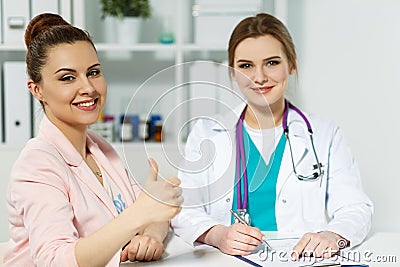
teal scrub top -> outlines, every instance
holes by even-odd
[[[251,220],[251,225],[256,227],[263,231],[276,231],[277,228],[275,212],[276,192],[276,185],[284,151],[286,143],[286,138],[283,132],[275,149],[271,156],[270,164],[266,164],[258,149],[252,140],[243,124],[243,136],[247,170],[249,192],[248,193],[248,203],[247,212],[249,213]],[[237,209],[237,185],[235,183],[232,209],[236,211]],[[244,195],[244,184],[243,173],[241,176],[241,184],[242,198]],[[243,171],[243,166],[241,166],[241,174]],[[234,222],[234,218],[232,216],[232,223]]]

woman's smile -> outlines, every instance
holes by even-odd
[[[256,87],[251,89],[256,93],[261,94],[265,94],[271,91],[274,87],[275,86],[265,86],[261,87]]]
[[[96,109],[97,107],[98,98],[93,99],[79,102],[78,103],[74,103],[72,104],[78,108],[78,109],[86,111],[92,111]]]

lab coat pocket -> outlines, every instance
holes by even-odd
[[[302,212],[303,218],[306,224],[311,225],[318,225],[325,222],[325,193],[322,187],[320,187],[320,179],[315,181],[302,181],[301,184],[302,208]]]
[[[225,225],[229,225],[230,223],[230,219],[229,221],[230,215],[229,210],[231,209],[231,205],[230,198],[226,197],[224,197],[211,205],[210,206],[210,216],[220,223]],[[226,200],[229,199],[229,201]]]

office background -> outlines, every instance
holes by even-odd
[[[291,99],[305,111],[325,115],[333,119],[342,128],[355,156],[360,168],[365,189],[375,204],[375,214],[373,218],[373,231],[400,231],[400,216],[397,212],[396,203],[400,203],[400,178],[398,173],[400,142],[400,127],[397,121],[397,104],[400,94],[399,59],[400,35],[398,14],[400,10],[400,2],[393,0],[275,0],[284,10],[279,13],[285,21],[295,41],[299,58],[299,82],[292,86],[289,92]],[[0,241],[4,241],[8,238],[5,214],[5,195],[8,176],[13,162],[17,157],[22,145],[12,145],[2,144],[0,148],[0,194],[3,199],[0,203]],[[160,58],[149,62],[140,61],[139,75],[145,75],[157,63],[157,69],[171,65],[174,61],[167,50]],[[163,11],[173,15],[175,10],[167,1],[152,0],[155,14],[159,14]],[[112,105],[119,106],[124,84],[124,80],[120,84],[114,85],[114,97],[118,95],[118,101]],[[124,152],[130,154],[129,158],[145,162],[145,155],[139,154],[133,149]],[[187,38],[193,38],[192,25],[185,23],[182,30]],[[112,76],[117,63],[111,60],[106,70]],[[175,172],[165,161],[160,164],[167,174]],[[204,59],[204,52],[198,52],[185,59]],[[108,80],[114,82],[130,73],[116,74]],[[91,27],[96,27],[96,18],[85,22]],[[183,1],[185,10],[190,11],[191,1]],[[141,38],[145,41],[152,39],[152,35],[143,33]],[[264,9],[272,8],[271,1],[264,1]],[[88,0],[84,7],[89,8],[95,3]],[[219,59],[223,58],[223,52],[219,51],[216,56]],[[106,51],[101,55],[105,57],[113,51]],[[143,169],[143,177],[147,176],[147,169]],[[154,148],[154,155],[162,152]],[[182,17],[190,19],[191,13]],[[117,146],[118,151],[122,154],[122,148]],[[133,53],[134,61],[137,54]]]

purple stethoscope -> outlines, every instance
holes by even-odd
[[[285,99],[285,108],[282,121],[282,125],[284,133],[289,145],[290,152],[293,169],[293,171],[297,178],[302,181],[315,181],[323,176],[324,172],[322,168],[324,166],[319,161],[315,148],[313,138],[313,131],[310,122],[301,110]],[[287,121],[289,110],[289,108],[297,112],[306,124],[309,135],[312,148],[316,163],[311,168],[315,171],[309,175],[302,175],[297,172],[295,166],[291,144],[289,136],[289,130]],[[248,191],[248,180],[244,148],[243,131],[243,122],[246,108],[242,113],[239,119],[236,130],[236,163],[237,199],[237,213],[249,226],[251,223],[250,215],[247,213]],[[240,172],[243,165],[244,196],[242,197]],[[234,222],[238,222],[236,218]]]

